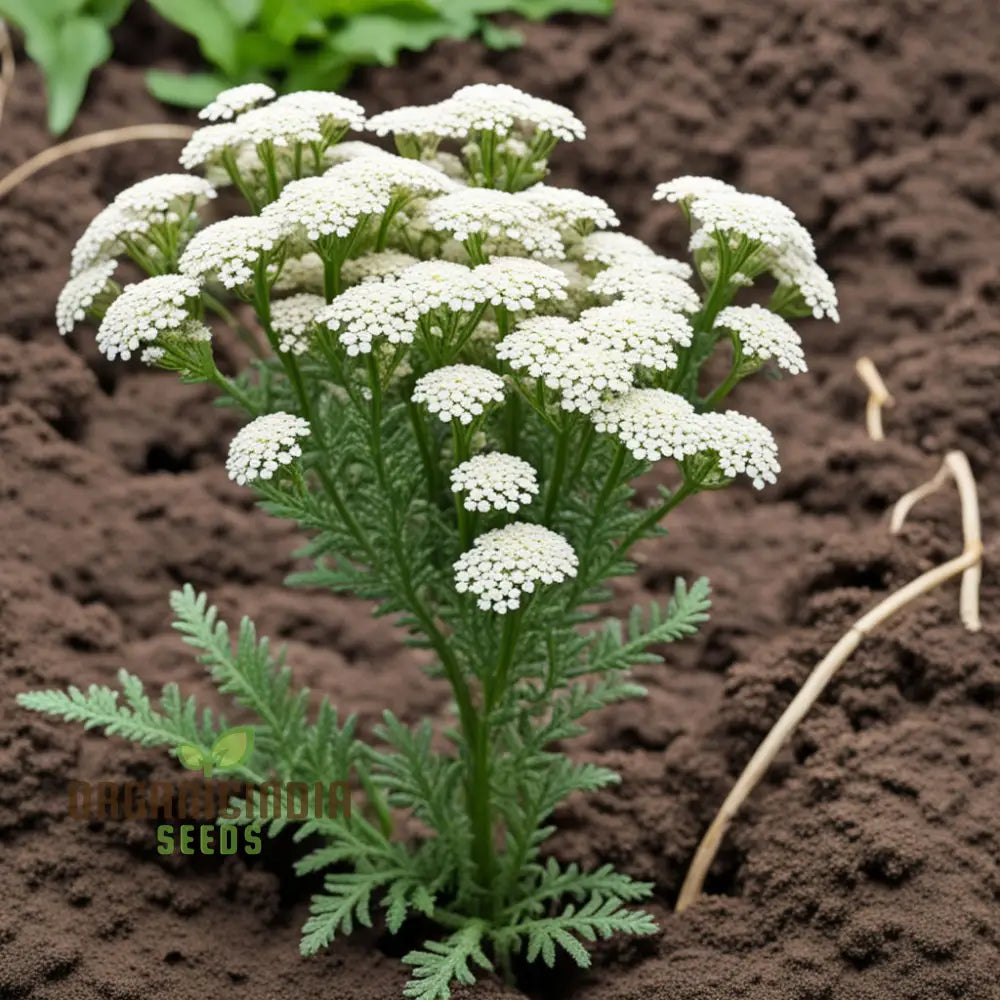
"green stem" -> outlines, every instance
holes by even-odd
[[[565,473],[568,456],[569,441],[571,434],[570,428],[564,428],[558,435],[552,473],[549,480],[543,516],[545,523],[549,523],[555,510],[563,478]]]
[[[454,498],[461,548],[463,552],[470,546],[472,539],[470,512],[465,509],[463,498],[456,491]],[[470,447],[469,434],[466,429],[453,420],[451,424],[452,428],[453,454],[455,467],[460,465],[469,458]]]

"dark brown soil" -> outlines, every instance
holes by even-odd
[[[565,971],[524,984],[535,998],[595,1000],[994,1000],[1000,996],[1000,678],[998,580],[1000,377],[1000,63],[995,6],[987,0],[774,0],[623,0],[611,23],[567,19],[528,28],[525,49],[500,55],[456,43],[358,82],[368,108],[440,98],[462,83],[503,79],[574,106],[590,128],[589,142],[558,154],[558,179],[607,196],[632,231],[667,251],[683,238],[676,212],[648,200],[654,183],[680,173],[709,173],[789,202],[813,232],[842,293],[842,325],[804,324],[811,374],[776,385],[765,380],[741,389],[737,405],[765,420],[780,440],[784,474],[764,496],[738,489],[699,498],[676,514],[670,537],[641,549],[642,571],[620,588],[619,613],[641,592],[666,594],[675,575],[709,574],[716,590],[713,619],[697,639],[667,651],[668,664],[642,671],[650,699],[608,711],[576,751],[622,771],[622,787],[562,809],[553,852],[589,865],[609,861],[656,884],[662,931],[654,940],[603,945],[588,975]],[[22,689],[111,681],[120,667],[212,700],[200,670],[169,631],[167,591],[186,580],[208,590],[227,616],[252,615],[264,632],[288,641],[297,678],[369,721],[386,705],[409,719],[443,712],[445,693],[358,603],[281,587],[297,538],[226,481],[221,465],[233,420],[170,376],[99,362],[87,331],[61,342],[51,315],[73,241],[104,201],[126,184],[169,167],[177,147],[146,144],[71,159],[26,183],[0,205],[0,667],[4,680],[0,711],[0,997],[68,998],[396,998],[407,975],[381,930],[360,933],[308,962],[296,950],[310,887],[291,878],[287,848],[253,859],[161,859],[145,823],[80,824],[66,818],[67,781],[177,776],[170,758],[35,717],[13,707]],[[954,446],[966,450],[980,481],[987,545],[982,634],[968,635],[957,622],[957,586],[924,598],[854,655],[732,829],[702,902],[680,917],[669,912],[695,844],[742,764],[814,664],[863,608],[961,547],[956,499],[947,491],[921,505],[900,538],[889,538],[884,510]],[[76,131],[165,118],[143,90],[138,66],[114,63],[98,73]],[[1,129],[3,170],[46,145],[39,74],[23,65]],[[899,400],[887,417],[888,443],[869,443],[862,426],[863,393],[852,371],[858,353],[872,354]],[[184,56],[183,46],[133,31],[132,63],[145,45],[159,58]],[[519,996],[487,981],[475,996]]]

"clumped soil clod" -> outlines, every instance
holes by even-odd
[[[620,584],[619,613],[642,591],[667,595],[675,575],[710,574],[716,595],[712,620],[696,639],[667,650],[668,663],[639,672],[650,698],[605,712],[575,752],[622,771],[623,785],[561,809],[552,848],[564,861],[607,863],[657,884],[660,936],[600,946],[590,973],[533,976],[522,988],[538,1000],[793,1000],[890,1000],[919,997],[994,1000],[1000,956],[1000,663],[996,533],[999,519],[1000,237],[1000,82],[992,11],[982,2],[903,0],[887,4],[622,0],[610,23],[569,19],[527,27],[525,49],[500,55],[457,44],[359,79],[355,94],[369,109],[440,99],[465,82],[502,79],[572,106],[590,128],[588,142],[558,152],[555,179],[606,196],[632,232],[668,252],[684,235],[677,213],[649,201],[654,183],[680,173],[708,173],[786,201],[813,233],[841,295],[842,324],[803,329],[811,370],[777,394],[763,382],[740,387],[735,404],[772,428],[782,450],[783,476],[761,497],[742,487],[696,498],[670,521],[671,536],[640,548],[640,572]],[[173,760],[32,716],[12,704],[19,690],[109,681],[119,666],[211,699],[199,668],[169,629],[168,591],[186,580],[208,591],[226,616],[252,615],[263,632],[287,641],[297,675],[370,723],[386,704],[405,719],[445,712],[444,693],[361,603],[282,588],[297,536],[259,511],[222,470],[234,418],[170,375],[102,362],[86,329],[61,342],[51,314],[75,237],[121,186],[172,167],[177,145],[146,143],[99,152],[49,168],[0,203],[0,894],[0,997],[194,999],[237,991],[246,1000],[309,996],[381,1000],[398,996],[408,973],[396,960],[408,943],[366,930],[306,962],[296,951],[311,885],[290,875],[291,848],[279,843],[259,858],[160,858],[151,823],[80,824],[66,815],[68,781],[175,779]],[[857,650],[733,826],[700,903],[678,916],[670,912],[694,846],[742,766],[814,665],[857,615],[898,585],[962,550],[959,510],[948,490],[925,500],[894,539],[885,512],[902,493],[930,477],[949,447],[968,454],[980,485],[986,546],[980,634],[966,633],[957,616],[957,584],[928,596]],[[76,128],[81,132],[168,117],[145,94],[137,67],[117,61],[99,73]],[[0,168],[4,172],[46,144],[40,76],[23,63],[4,115]],[[897,401],[885,414],[886,441],[869,441],[854,359],[870,353]],[[123,26],[120,49],[127,62],[185,57],[169,34],[147,47],[141,12]],[[520,996],[491,982],[457,996]]]

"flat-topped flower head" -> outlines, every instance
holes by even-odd
[[[162,333],[154,344],[144,347],[139,357],[145,365],[159,365],[175,371],[185,371],[189,362],[185,359],[180,361],[167,359],[171,351],[176,353],[179,348],[192,345],[209,343],[212,338],[212,332],[205,324],[190,317],[178,327]]]
[[[241,113],[259,104],[272,100],[277,94],[269,85],[261,83],[249,83],[223,90],[207,105],[199,111],[198,118],[213,122],[231,120]]]
[[[514,194],[486,188],[468,188],[437,198],[427,208],[427,219],[431,228],[439,232],[447,233],[460,242],[475,238],[483,241],[485,252],[500,252],[507,246],[519,248],[529,255],[538,258],[563,258],[565,253],[560,235],[540,208]]]
[[[418,160],[395,155],[382,151],[382,155],[357,157],[331,167],[324,176],[354,184],[378,185],[387,190],[395,197],[435,196],[459,190],[461,185],[440,171]]]
[[[179,159],[182,166],[189,170],[199,167],[216,167],[221,161],[224,153],[228,151],[234,152],[240,148],[246,140],[244,134],[237,124],[233,122],[222,123],[205,126],[195,131],[182,150]]]
[[[464,134],[462,123],[445,101],[435,104],[424,106],[405,106],[374,115],[367,120],[366,128],[381,137],[392,134],[396,137],[398,145],[404,145],[400,140],[414,140],[422,152],[432,153],[442,138],[461,138]]]
[[[790,249],[778,257],[771,267],[771,272],[778,280],[777,297],[784,302],[781,310],[792,316],[812,315],[816,319],[828,318],[839,323],[838,299],[835,287],[824,269],[813,259],[803,252]]]
[[[518,257],[499,256],[491,259],[488,263],[477,266],[473,271],[473,280],[482,291],[485,301],[495,307],[502,307],[515,312],[528,312],[545,303],[562,301],[566,299],[569,279],[565,273],[557,268],[539,261]]]
[[[187,216],[216,196],[215,188],[203,178],[189,174],[161,174],[142,181],[127,188],[118,194],[112,203],[133,216],[144,219],[154,224],[167,222],[180,223]]]
[[[417,380],[412,396],[412,402],[425,404],[430,412],[446,423],[453,420],[465,425],[472,423],[475,418],[482,415],[490,404],[502,402],[504,397],[504,383],[502,378],[487,369],[471,365],[459,364],[440,368],[426,374]]]
[[[278,350],[298,355],[305,353],[309,345],[309,333],[316,324],[318,314],[326,308],[326,299],[318,294],[302,293],[285,298],[273,300],[270,307],[272,328],[279,339]]]
[[[489,531],[475,539],[472,548],[461,555],[454,565],[456,591],[460,593],[472,593],[476,598],[479,609],[504,614],[519,608],[524,595],[532,593],[539,584],[559,583],[576,576],[578,568],[577,556],[565,538],[543,526],[524,522],[515,522],[507,526]]]
[[[653,196],[653,200],[665,200],[672,203],[679,203],[687,208],[693,200],[704,197],[710,197],[725,192],[737,192],[735,188],[731,185],[718,179],[706,176],[685,175],[657,185]]]
[[[305,237],[308,241],[317,242],[328,237],[344,238],[350,236],[353,230],[370,215],[383,213],[389,205],[390,192],[379,185],[359,185],[337,180],[327,175],[292,181],[283,189],[278,199],[263,210],[262,217],[274,220],[286,234]]]
[[[153,346],[161,336],[180,330],[192,317],[192,303],[200,294],[200,282],[184,275],[171,274],[155,276],[126,287],[120,296],[109,305],[97,333],[97,347],[110,361],[119,358],[127,360],[140,348]]]
[[[331,167],[358,159],[364,159],[379,156],[393,155],[382,148],[371,143],[360,140],[349,140],[337,144],[327,149],[324,154],[324,159]]]
[[[391,278],[380,281],[367,281],[347,289],[337,297],[318,314],[317,321],[339,335],[339,339],[349,356],[371,353],[374,342],[384,342],[395,345],[412,343],[416,333],[420,314],[409,289]]]
[[[701,301],[697,293],[684,279],[664,268],[660,257],[648,262],[643,256],[631,262],[615,264],[598,273],[589,286],[591,293],[605,299],[618,299],[655,305],[673,311],[688,314],[697,312],[701,307]]]
[[[585,126],[570,110],[553,102],[535,97],[507,84],[472,84],[461,88],[450,98],[443,102],[447,111],[452,114],[455,128],[461,128],[465,134],[489,130],[500,136],[506,136],[514,129],[527,135],[542,132],[564,141],[582,140],[586,134]]]
[[[201,279],[214,277],[226,288],[235,289],[245,285],[253,279],[259,263],[266,262],[268,256],[279,251],[283,236],[282,230],[272,217],[262,216],[238,216],[215,223],[196,234],[180,256],[179,269],[182,274]]]
[[[487,300],[482,284],[474,279],[474,269],[451,261],[419,261],[395,274],[395,279],[409,289],[414,303],[422,315],[434,310],[444,308],[454,312],[469,312]]]
[[[770,431],[756,419],[732,410],[721,413],[711,412],[698,415],[698,426],[700,438],[699,453],[712,453],[718,457],[720,471],[729,479],[744,473],[751,479],[755,488],[761,489],[768,483],[774,483],[780,470],[777,454],[777,447]]]
[[[418,259],[408,254],[392,250],[370,252],[358,257],[345,261],[341,270],[341,281],[348,286],[371,280],[377,280],[396,275],[413,265],[419,263]]]
[[[577,322],[585,334],[588,342],[620,353],[629,365],[640,366],[656,371],[676,368],[678,361],[677,346],[691,346],[692,330],[686,316],[648,303],[620,301],[607,306],[591,308],[581,313]]]
[[[586,235],[569,250],[569,256],[580,261],[597,264],[605,267],[621,263],[629,263],[640,257],[646,260],[657,257],[653,249],[635,237],[621,232],[597,231]],[[690,267],[687,274],[678,274],[682,277],[690,276]],[[682,265],[680,260],[675,264]]]
[[[759,245],[770,254],[779,254],[793,248],[805,254],[810,258],[814,257],[813,243],[808,231],[800,224],[791,210],[781,202],[771,197],[730,190],[705,195],[691,200],[690,211],[694,223],[704,232],[714,234],[723,239],[735,250],[743,239]]]
[[[312,117],[323,136],[324,142],[336,137],[349,129],[356,131],[363,130],[366,118],[364,108],[356,101],[331,91],[306,90],[293,92],[279,97],[273,104],[280,114],[307,115]]]
[[[92,266],[123,256],[126,251],[126,241],[144,235],[151,227],[149,220],[133,215],[117,205],[111,204],[99,212],[90,223],[73,248],[71,260],[71,275],[75,276]]]
[[[464,494],[463,505],[467,510],[480,512],[499,511],[515,513],[524,505],[530,503],[540,490],[535,469],[520,457],[499,452],[493,452],[474,456],[453,469],[451,475],[451,489],[453,493]]]
[[[87,268],[69,280],[60,293],[57,301],[55,313],[58,332],[65,336],[73,330],[77,323],[82,322],[100,300],[113,294],[113,287],[110,280],[118,265],[117,260],[106,260]]]
[[[309,423],[303,417],[279,411],[256,418],[239,431],[230,444],[226,467],[229,478],[241,485],[247,485],[260,480],[271,480],[280,469],[289,465],[303,453],[299,441],[310,433]]]
[[[320,119],[310,110],[276,102],[246,111],[236,119],[235,126],[242,141],[258,146],[266,144],[276,147],[287,147],[297,144],[322,143],[324,139]]]
[[[693,405],[680,395],[656,388],[636,388],[621,396],[610,400],[596,410],[592,418],[595,427],[598,431],[615,434],[637,460],[653,462],[666,458],[681,460],[698,452],[703,443],[698,417]]]
[[[632,368],[620,352],[586,341],[584,331],[577,325],[561,317],[534,317],[523,322],[497,345],[496,356],[507,362],[511,369],[540,380],[544,386],[557,394],[560,407],[569,412],[589,413],[611,396],[625,392],[632,386]]]
[[[539,183],[519,193],[518,197],[538,206],[560,231],[574,231],[582,235],[589,233],[594,229],[601,230],[618,227],[619,221],[613,209],[602,199],[571,188],[559,188]]]
[[[799,335],[790,324],[777,314],[756,304],[745,307],[731,306],[722,309],[716,319],[716,326],[732,331],[738,339],[744,356],[763,362],[772,358],[779,367],[793,374],[806,372],[807,366]]]

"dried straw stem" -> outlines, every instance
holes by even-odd
[[[680,913],[698,899],[701,893],[705,878],[714,860],[730,822],[767,771],[780,749],[789,738],[835,674],[864,638],[915,599],[978,564],[982,553],[982,542],[972,541],[961,555],[926,572],[886,598],[858,620],[815,668],[799,692],[786,709],[746,766],[699,845],[681,890],[675,909]]]
[[[894,535],[900,532],[910,511],[922,499],[937,491],[950,479],[954,480],[958,490],[961,506],[964,552],[977,551],[982,552],[981,525],[979,506],[975,481],[968,461],[964,453],[958,450],[947,453],[941,467],[932,479],[904,495],[896,504],[891,515],[890,530]],[[974,632],[982,629],[979,606],[979,596],[982,570],[981,557],[965,570],[962,577],[960,597],[960,617],[967,630]]]
[[[0,17],[0,121],[2,121],[5,104],[8,96],[12,88],[15,74],[15,61],[12,41],[6,21]]]
[[[870,438],[875,441],[881,441],[885,439],[882,421],[882,407],[891,407],[895,403],[873,361],[867,357],[860,357],[856,363],[856,372],[869,390],[869,394],[866,405],[866,425]]]
[[[101,131],[69,140],[44,150],[5,176],[0,182],[0,200],[18,185],[42,169],[68,156],[118,144],[141,140],[187,140],[194,130],[189,126],[161,123],[136,125]]]

